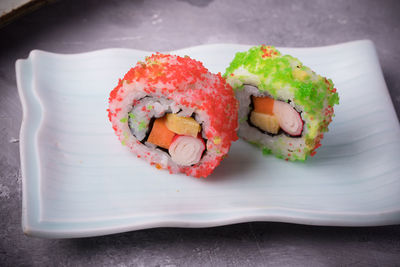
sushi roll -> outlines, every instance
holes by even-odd
[[[334,105],[339,103],[339,98],[332,81],[317,74],[308,67],[304,66],[298,59],[288,55],[282,55],[275,47],[262,45],[253,47],[248,51],[237,53],[227,69],[224,76],[232,87],[239,102],[239,126],[238,135],[245,140],[261,148],[264,154],[274,153],[277,157],[289,160],[305,160],[309,155],[313,156],[321,143],[324,133],[328,131],[328,126],[334,115]]]
[[[127,147],[140,158],[145,160],[159,169],[167,169],[171,173],[177,173],[181,172],[194,177],[207,177],[227,154],[232,141],[238,140],[236,132],[238,126],[237,119],[238,104],[231,87],[220,74],[212,74],[200,62],[187,57],[156,53],[146,58],[144,62],[139,62],[125,74],[124,78],[119,80],[118,84],[110,93],[109,101],[108,116],[113,128],[121,143]]]

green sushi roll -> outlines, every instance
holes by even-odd
[[[339,97],[332,81],[317,74],[308,67],[303,65],[298,59],[289,55],[283,55],[273,46],[260,45],[252,48],[248,51],[237,53],[224,74],[227,81],[232,87],[239,102],[239,125],[238,136],[259,147],[265,153],[274,153],[277,157],[289,160],[305,160],[309,155],[313,156],[321,145],[321,141],[334,115],[334,105],[339,104]]]

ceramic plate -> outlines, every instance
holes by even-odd
[[[17,83],[23,108],[23,119],[20,136],[20,146],[23,181],[23,207],[22,222],[24,233],[35,236],[64,238],[101,235],[153,227],[206,227],[252,221],[275,221],[317,225],[348,226],[374,226],[400,223],[400,127],[382,73],[373,44],[369,41],[358,41],[333,46],[310,48],[281,48],[282,52],[294,55],[320,74],[332,78],[340,95],[340,104],[336,109],[336,115],[317,155],[306,162],[287,162],[271,156],[264,156],[254,147],[242,141],[233,144],[229,155],[208,179],[198,179],[181,175],[171,175],[166,171],[161,171],[138,159],[119,143],[108,120],[106,111],[109,92],[136,61],[144,59],[150,52],[126,49],[110,49],[80,54],[65,55],[33,50],[27,58],[16,62]],[[203,62],[210,71],[223,73],[236,52],[246,50],[251,46],[230,44],[216,44],[193,47],[171,52],[180,55],[188,55]]]

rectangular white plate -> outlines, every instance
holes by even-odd
[[[123,75],[139,60],[143,60],[150,52],[125,49],[111,49],[71,55],[63,55],[34,50],[27,59],[17,61],[16,66],[18,88],[23,108],[23,119],[20,136],[20,146],[23,181],[23,206],[22,223],[25,234],[44,237],[79,237],[100,235],[153,227],[206,227],[250,221],[276,221],[320,225],[353,226],[374,226],[400,223],[400,127],[382,73],[373,44],[369,41],[358,41],[332,46],[313,48],[281,48],[281,51],[297,57],[317,72],[333,79],[340,95],[340,104],[336,109],[336,116],[316,156],[303,163],[287,162],[271,156],[264,156],[254,147],[242,141],[234,142],[229,155],[208,179],[198,179],[161,171],[138,159],[119,143],[111,128],[106,112],[109,93]],[[188,55],[203,62],[210,71],[223,73],[236,52],[248,50],[249,45],[217,44],[194,47],[171,52],[180,55]]]

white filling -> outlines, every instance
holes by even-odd
[[[193,137],[189,136],[178,136],[172,143],[169,148],[169,152],[173,161],[179,165],[184,166],[189,166],[195,164],[199,162],[203,152],[205,148],[204,142],[198,138]]]
[[[301,134],[303,126],[303,123],[299,113],[289,104],[281,101],[274,101],[273,113],[277,116],[279,122],[279,126],[287,133],[293,136],[297,136]]]

